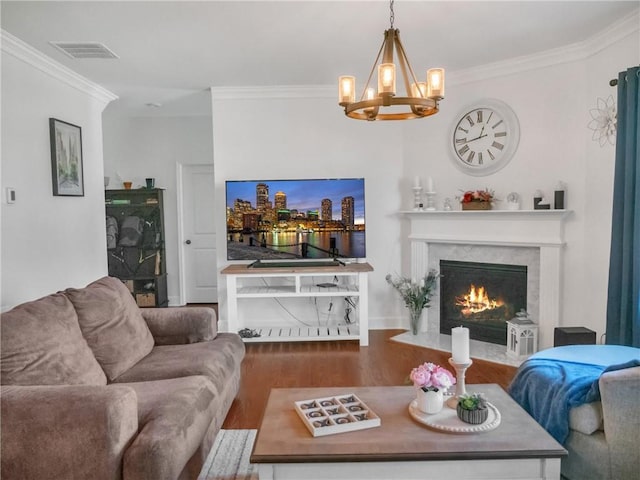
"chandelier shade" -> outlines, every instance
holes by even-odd
[[[338,82],[338,102],[348,117],[361,120],[403,120],[427,117],[439,112],[439,103],[444,97],[445,74],[443,68],[434,68],[427,71],[425,82],[418,81],[408,59],[401,41],[398,29],[393,28],[394,13],[393,8],[393,0],[390,1],[391,18],[391,28],[384,31],[384,39],[359,100],[356,101],[356,78],[350,75],[340,76]],[[402,78],[400,83],[404,90],[404,96],[397,94],[398,75]],[[377,90],[370,84],[375,71],[378,75],[377,82]]]

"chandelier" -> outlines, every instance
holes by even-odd
[[[343,107],[346,115],[351,118],[362,120],[403,120],[426,117],[438,113],[438,101],[444,98],[444,68],[435,68],[427,70],[427,82],[418,82],[410,64],[399,36],[399,30],[394,28],[394,12],[393,8],[394,0],[390,0],[390,28],[384,32],[384,39],[368,78],[360,99],[356,101],[354,76],[339,76],[339,105]],[[394,61],[394,49],[403,80],[405,91],[405,96],[396,96],[396,65]],[[377,92],[370,84],[377,65],[378,75]]]

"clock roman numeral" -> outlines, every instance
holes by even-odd
[[[495,157],[490,150],[487,150],[487,152],[491,160],[495,160]]]
[[[461,156],[465,154],[466,152],[470,150],[470,149],[468,145],[464,145],[459,151],[458,149],[458,152],[460,155]]]
[[[470,165],[472,163],[476,152],[472,150],[469,155],[467,159],[467,161]]]
[[[482,123],[483,119],[483,112],[482,110],[478,110],[477,113],[477,123]]]
[[[467,138],[463,138],[461,139],[457,139],[455,140],[456,144],[463,144],[467,143]]]
[[[466,118],[468,121],[471,127],[475,125],[474,124],[473,120],[472,120],[470,115],[467,115]]]
[[[504,145],[496,141],[494,141],[491,146],[500,150],[502,150],[504,147]]]
[[[508,134],[505,132],[497,132],[499,133],[495,133],[495,137],[504,137]]]
[[[484,153],[480,152],[478,154],[478,163],[479,165],[483,165],[483,154]]]
[[[500,120],[491,127],[494,129],[499,125],[504,122],[502,121],[504,120]]]
[[[458,130],[464,131],[462,132],[466,133],[470,133],[468,132],[470,131],[463,128],[460,126],[459,125]]]

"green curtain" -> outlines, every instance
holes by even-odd
[[[606,344],[626,345],[640,348],[640,144],[639,140],[640,116],[639,98],[640,94],[639,79],[639,67],[634,67],[618,74],[617,128],[611,245],[608,292],[606,338]]]

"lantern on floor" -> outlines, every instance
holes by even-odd
[[[538,326],[530,318],[529,314],[526,311],[522,310],[516,314],[516,318],[507,321],[507,355],[517,359],[524,359],[531,355],[537,351],[538,335]]]

